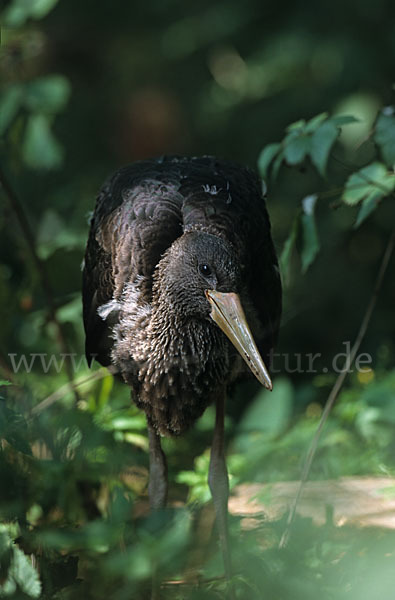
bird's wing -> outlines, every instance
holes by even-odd
[[[89,362],[94,357],[103,365],[110,365],[110,352],[113,342],[110,337],[112,328],[117,317],[115,309],[111,315],[111,301],[116,308],[116,301],[121,298],[125,284],[138,281],[141,294],[141,302],[150,302],[153,271],[161,256],[174,240],[182,234],[181,211],[182,199],[178,192],[179,184],[173,177],[161,182],[156,169],[157,162],[145,161],[121,169],[105,183],[99,194],[91,224],[90,233],[86,250],[83,277],[83,290],[84,322],[86,334],[86,354]],[[101,318],[97,310],[107,304],[106,319]]]

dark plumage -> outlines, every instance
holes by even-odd
[[[203,291],[208,288],[238,293],[259,350],[265,359],[273,345],[277,334],[281,307],[281,289],[276,257],[271,238],[269,221],[258,177],[250,170],[210,157],[198,158],[173,158],[139,162],[121,169],[105,184],[98,197],[92,221],[85,259],[83,293],[87,356],[96,358],[103,366],[113,364],[134,391],[133,397],[155,427],[163,434],[179,433],[189,427],[215,397],[218,387],[231,382],[245,367],[237,352],[209,316],[210,306]],[[208,264],[212,273],[206,277],[198,270],[201,264]]]
[[[161,484],[150,483],[150,497],[152,506],[163,505],[166,493],[160,490],[166,470],[157,434],[179,434],[189,427],[211,402],[217,401],[217,429],[222,431],[218,398],[223,398],[227,385],[249,371],[240,355],[268,388],[271,384],[248,332],[239,302],[239,298],[259,351],[266,359],[276,339],[281,311],[281,286],[276,257],[271,237],[269,220],[258,177],[251,170],[212,157],[192,158],[173,157],[139,162],[121,169],[104,185],[98,197],[91,225],[85,258],[83,292],[87,359],[96,358],[101,364],[112,367],[133,390],[133,400],[146,412],[150,434],[151,456],[159,469],[151,469],[151,476],[162,469]],[[222,471],[222,440],[218,447],[217,461],[210,474]],[[240,348],[240,339],[247,349]],[[162,498],[156,502],[155,493]]]

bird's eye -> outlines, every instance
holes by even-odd
[[[200,264],[199,267],[200,272],[205,278],[210,277],[210,276],[212,273],[211,267],[207,264]]]

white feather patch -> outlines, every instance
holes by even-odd
[[[120,304],[117,300],[113,299],[99,307],[97,310],[98,315],[104,320],[106,320],[107,319],[111,312],[119,310],[120,306]]]

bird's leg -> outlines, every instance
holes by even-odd
[[[214,434],[211,451],[208,481],[215,509],[217,525],[218,527],[225,568],[225,574],[228,581],[230,580],[232,573],[230,550],[228,527],[228,507],[229,485],[224,449],[224,421],[225,399],[225,390],[218,395],[216,403],[216,417]],[[233,590],[231,587],[230,592],[231,597],[233,597]]]
[[[165,508],[167,500],[168,485],[167,470],[167,463],[166,458],[161,446],[160,437],[154,428],[148,422],[149,452],[149,478],[148,489],[150,508],[152,512],[158,510]],[[156,564],[153,564],[152,569],[151,596],[151,600],[160,600],[160,580],[158,576]]]
[[[151,510],[156,510],[166,507],[168,486],[167,473],[167,464],[165,455],[161,447],[160,437],[154,428],[148,422],[149,450],[149,482],[148,486],[149,500]]]

